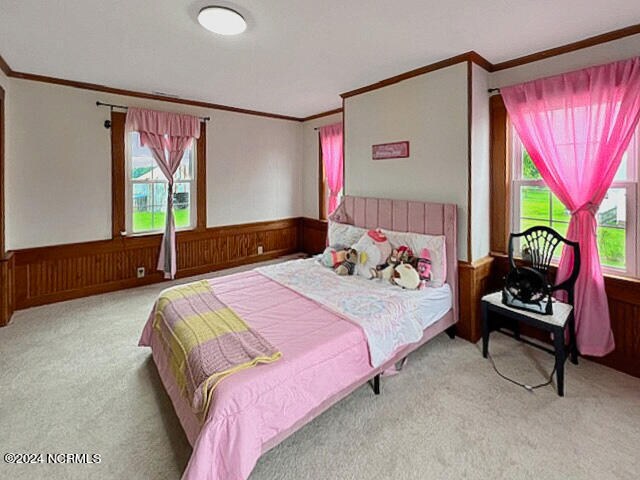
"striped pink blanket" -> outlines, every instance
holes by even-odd
[[[189,402],[194,412],[202,419],[206,417],[213,391],[222,379],[236,372],[253,367],[260,363],[269,363],[281,358],[281,353],[259,334],[253,330],[230,308],[219,299],[207,281],[200,281],[167,289],[160,294],[152,312],[154,330],[158,333],[163,348],[169,360],[170,369],[182,394]]]

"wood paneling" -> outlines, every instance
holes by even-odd
[[[301,251],[310,255],[314,255],[323,252],[326,246],[327,230],[328,225],[327,221],[308,218],[302,218],[300,225]]]
[[[527,55],[492,65],[491,71],[497,71],[511,68],[549,58],[567,53],[605,43],[609,42],[633,35],[640,34],[640,24],[630,26],[568,44]]]
[[[474,262],[459,262],[459,277],[460,319],[456,329],[459,336],[471,342],[475,343],[481,338],[480,319],[480,300],[482,296],[490,291],[491,274],[493,265],[493,257],[486,257]]]
[[[0,259],[4,257],[5,251],[5,93],[4,89],[0,86]]]
[[[207,155],[206,154],[207,132],[207,122],[201,122],[200,138],[197,140],[196,147],[196,211],[197,215],[196,224],[196,230],[201,231],[206,229],[207,217],[207,207],[206,194],[207,190],[206,177]]]
[[[111,126],[110,130],[111,136],[112,176],[112,238],[119,238],[122,232],[126,232],[125,207],[125,184],[126,180],[125,163],[125,124],[126,114],[121,112],[115,112],[111,111]]]
[[[490,249],[492,253],[507,253],[507,244],[510,228],[511,205],[509,200],[510,196],[510,165],[508,152],[507,125],[507,111],[501,96],[493,94],[490,98],[490,216],[491,220],[490,231]]]
[[[163,281],[162,273],[156,271],[161,235],[152,235],[143,237],[117,238],[110,240],[28,249],[15,251],[15,308],[23,308]],[[299,218],[276,221],[211,228],[200,231],[179,232],[177,236],[178,266],[177,277],[183,277],[273,258],[298,251]],[[147,274],[144,278],[138,279],[136,273],[138,267],[145,267]],[[258,246],[263,246],[263,255],[257,254]]]
[[[605,288],[607,293],[610,312],[611,326],[613,331],[616,347],[613,352],[603,358],[589,357],[589,359],[640,378],[640,280],[605,276]],[[507,274],[509,267],[507,256],[496,256],[489,287],[495,291],[502,286],[502,278]],[[522,333],[549,343],[549,338],[536,332],[523,329]],[[555,276],[555,268],[550,270]]]
[[[0,327],[8,324],[15,309],[14,300],[14,257],[12,253],[10,253],[0,260]]]

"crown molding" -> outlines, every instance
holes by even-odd
[[[323,112],[303,118],[302,121],[305,122],[319,118],[320,118],[343,112],[343,108],[337,108],[335,109]]]
[[[640,34],[640,24],[633,25],[560,46],[494,64],[490,62],[475,51],[469,51],[380,81],[363,87],[346,92],[341,94],[342,99],[357,95],[400,82],[417,76],[464,62],[474,63],[489,72],[494,72],[515,67],[620,39],[629,36]],[[13,71],[0,54],[0,69],[9,77],[54,84],[121,95],[188,105],[251,115],[294,121],[303,122],[342,112],[342,108],[335,109],[304,117],[297,117],[230,106],[195,100],[183,99],[178,99],[147,93],[70,80],[23,72]]]
[[[640,34],[640,23],[612,31],[560,46],[548,49],[506,61],[497,63],[493,65],[491,71],[498,71],[507,69],[549,58],[605,43],[613,41],[629,36]]]
[[[474,63],[489,72],[494,72],[519,66],[538,61],[620,39],[626,37],[640,34],[640,24],[636,24],[619,29],[553,48],[494,64],[490,62],[475,51],[471,51],[424,66],[342,94],[343,99],[397,83],[414,77],[463,62]]]
[[[5,60],[0,55],[0,67],[8,77],[39,82],[59,85],[82,89],[145,99],[157,100],[172,103],[181,104],[212,109],[244,114],[293,121],[302,122],[304,118],[254,110],[195,100],[169,97],[143,92],[111,87],[99,84],[71,80],[29,73],[12,70]]]
[[[11,76],[12,71],[13,72],[8,64],[0,54],[0,70],[2,70],[6,76]]]

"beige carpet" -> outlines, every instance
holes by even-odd
[[[293,479],[634,479],[640,478],[640,380],[584,360],[579,366],[567,365],[566,398],[558,398],[550,386],[531,394],[499,378],[474,344],[441,335],[412,355],[403,374],[382,380],[383,395],[376,397],[364,386],[261,458],[250,480]],[[165,284],[108,294],[17,312],[11,325],[0,330],[0,453],[76,453],[101,454],[101,463],[92,465],[8,465],[0,461],[0,479],[178,479],[188,460],[191,450],[162,388],[148,350],[135,346],[155,296]],[[529,383],[541,383],[552,365],[552,357],[495,334],[490,348],[500,369]]]

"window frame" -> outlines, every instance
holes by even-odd
[[[112,179],[112,239],[121,238],[146,237],[160,237],[163,233],[157,231],[145,233],[133,233],[127,229],[127,175],[128,177],[126,154],[127,143],[125,129],[126,113],[111,111]],[[196,158],[195,171],[195,198],[192,202],[195,207],[196,220],[192,228],[177,230],[178,237],[185,232],[201,232],[206,230],[207,215],[206,210],[206,165],[207,161],[206,152],[206,122],[202,122],[200,138],[196,142],[194,154]]]
[[[610,275],[637,278],[640,271],[640,256],[637,241],[640,230],[640,220],[638,199],[640,198],[640,127],[638,127],[630,143],[627,160],[627,180],[614,180],[608,189],[616,188],[625,189],[626,193],[625,261],[626,269],[602,264],[602,272]],[[522,179],[522,160],[523,146],[510,121],[507,120],[507,160],[511,172],[510,181],[510,196],[509,200],[510,212],[509,224],[514,232],[520,230],[521,210],[521,188],[528,186],[548,187],[543,179]]]
[[[125,187],[125,223],[128,236],[140,236],[163,233],[164,227],[152,230],[148,230],[139,232],[134,232],[133,227],[133,207],[132,196],[134,184],[148,185],[152,186],[158,184],[168,184],[165,178],[154,180],[142,181],[131,178],[131,171],[132,147],[130,139],[130,134],[125,133],[125,176],[126,180]],[[189,183],[190,214],[189,217],[189,225],[185,227],[176,227],[176,232],[194,230],[197,225],[197,168],[198,164],[197,145],[195,141],[190,149],[192,157],[192,178],[188,180],[174,180],[174,186],[180,183]]]

